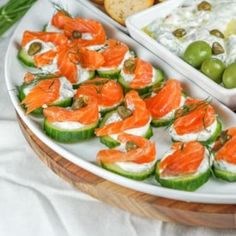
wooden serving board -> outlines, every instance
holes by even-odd
[[[97,176],[83,169],[62,157],[48,146],[37,138],[21,119],[18,115],[19,124],[26,139],[39,158],[52,170],[58,175],[78,189],[106,203],[138,215],[144,217],[166,221],[190,225],[211,227],[218,228],[236,228],[236,205],[220,204],[206,204],[192,203],[180,201],[154,196],[140,192],[135,191],[118,185]]]

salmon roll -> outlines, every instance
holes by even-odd
[[[182,142],[174,143],[171,148],[163,157],[157,164],[156,171],[156,180],[164,187],[182,190],[189,191],[194,191],[207,182],[211,174],[211,168],[212,158],[211,154],[205,146],[200,143],[196,141],[191,142],[183,143]]]
[[[97,160],[100,165],[104,168],[108,170],[118,174],[132,179],[139,180],[143,180],[147,178],[154,173],[156,162],[157,161],[156,154],[156,148],[154,143],[142,137],[125,133],[123,133],[118,136],[118,139],[121,144],[119,148],[110,149],[106,150],[100,150],[97,155]]]
[[[216,142],[213,148],[214,153],[215,151],[215,156],[213,166],[214,173],[216,177],[224,180],[230,182],[235,182],[236,180],[236,128],[234,127],[235,128],[230,128],[222,132],[220,136]]]

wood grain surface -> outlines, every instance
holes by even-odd
[[[78,189],[98,199],[99,200],[111,205],[133,213],[143,217],[165,221],[173,222],[190,225],[211,227],[218,228],[236,228],[236,205],[220,204],[204,204],[184,202],[150,195],[132,190],[118,185],[97,176],[83,169],[64,158],[54,151],[44,143],[37,138],[18,116],[19,125],[27,141],[38,156],[52,171]]]

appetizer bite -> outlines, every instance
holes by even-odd
[[[175,118],[173,123],[169,129],[169,133],[173,141],[189,142],[190,141],[199,141],[206,145],[213,143],[219,135],[221,131],[221,124],[213,107],[207,101],[188,98],[184,106],[175,112]]]
[[[140,95],[151,92],[153,87],[158,85],[159,83],[163,81],[164,77],[162,71],[158,69],[156,69],[149,63],[140,59],[141,58],[131,58],[133,57],[126,60],[125,61],[118,80],[120,84],[124,87],[125,92],[132,90],[132,89],[138,91]]]
[[[125,133],[121,133],[118,137],[119,142],[121,143],[121,147],[115,149],[101,150],[98,152],[97,157],[98,163],[104,168],[108,170],[129,178],[137,180],[143,180],[150,176],[154,172],[156,161],[156,149],[154,143],[142,137]]]
[[[181,85],[179,81],[172,79],[170,79],[160,85],[161,86],[154,87],[154,90],[150,98],[145,99],[145,101],[147,108],[150,112],[152,116],[152,120],[151,124],[155,127],[158,127],[165,126],[169,125],[172,121],[174,119],[176,110],[183,106],[185,102],[186,99],[184,94],[183,94]]]
[[[84,96],[82,92],[79,97],[75,97],[71,108],[54,107],[49,107],[44,109],[43,113],[45,117],[44,124],[44,130],[47,135],[58,142],[71,143],[86,140],[94,136],[94,131],[97,126],[99,122],[99,116],[97,99],[92,96],[85,95]]]
[[[123,102],[123,90],[119,83],[115,82],[114,80],[110,80],[106,78],[95,78],[95,79],[82,83],[77,91],[75,97],[79,97],[81,93],[86,94],[92,96],[96,98],[98,102],[99,110],[100,114],[103,115],[106,113],[115,109]]]
[[[21,43],[21,47],[18,54],[18,59],[25,65],[31,67],[35,67],[40,68],[44,71],[52,73],[57,72],[57,68],[54,66],[56,65],[55,60],[57,53],[57,46],[63,45],[67,44],[68,39],[63,33],[51,32],[35,32],[25,31]]]
[[[205,147],[200,143],[196,141],[184,143],[178,142],[173,144],[171,148],[157,164],[156,171],[156,179],[162,186],[170,188],[188,191],[194,191],[208,181],[211,174],[211,155],[206,147]]]
[[[25,76],[25,80],[23,84],[19,88],[19,98],[22,104],[26,110],[26,114],[31,114],[37,116],[42,116],[42,110],[48,106],[57,106],[66,107],[71,105],[73,96],[74,96],[74,92],[72,86],[69,82],[65,77],[55,78],[51,76],[34,75],[28,72]]]
[[[96,136],[100,137],[100,141],[107,146],[111,148],[121,145],[118,139],[119,134],[124,132],[135,135],[144,137],[149,138],[153,135],[151,125],[150,127],[151,117],[149,112],[146,108],[144,101],[141,99],[136,91],[131,91],[125,95],[125,106],[120,106],[115,110],[106,114],[102,120],[98,129],[96,129]]]
[[[214,173],[216,177],[227,181],[232,182],[236,181],[236,128],[230,128],[230,129],[223,131],[218,139],[215,143],[213,150],[215,152],[215,156],[213,164],[213,167]]]

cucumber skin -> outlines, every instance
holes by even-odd
[[[32,58],[31,59],[29,55],[27,55],[27,52],[22,48],[21,48],[18,53],[17,56],[17,57],[20,61],[22,63],[26,66],[35,68],[36,67],[35,64],[34,60]]]
[[[157,128],[167,126],[171,123],[171,120],[164,120],[158,119],[160,120],[154,119],[152,119],[151,124],[152,126]]]
[[[95,76],[95,71],[91,71],[89,72],[89,76],[88,80],[92,80]],[[72,87],[73,85],[73,89],[78,89],[79,88],[81,84],[73,84]]]
[[[59,142],[64,143],[73,143],[86,140],[95,136],[95,135],[94,131],[98,124],[98,122],[92,124],[80,129],[72,130],[67,130],[59,129],[53,125],[45,119],[44,121],[43,128],[46,134],[51,138]]]
[[[229,182],[236,182],[236,173],[231,172],[223,170],[218,168],[213,165],[213,170],[214,174],[216,177]]]
[[[207,171],[196,176],[192,176],[180,178],[172,179],[164,179],[160,177],[159,170],[159,165],[160,161],[157,163],[155,177],[156,179],[161,185],[162,186],[169,188],[187,191],[194,191],[200,187],[209,180],[209,179],[211,175],[211,169],[210,167]]]
[[[103,78],[114,79],[118,79],[120,74],[120,69],[114,69],[106,71],[102,71],[98,69],[97,71],[96,69],[96,71],[99,76],[99,77]]]
[[[71,98],[67,98],[61,101],[50,104],[49,106],[55,106],[66,107],[71,106],[73,99]],[[21,102],[25,97],[24,88],[27,86],[23,84],[23,85],[20,86],[18,90],[18,97]],[[38,108],[36,109],[29,114],[33,116],[36,117],[42,117],[43,115],[43,108]],[[24,108],[25,110],[25,107]]]
[[[134,172],[128,172],[122,169],[118,166],[115,164],[111,164],[101,163],[102,168],[103,168],[107,170],[120,175],[128,178],[141,181],[147,178],[153,174],[155,170],[155,163],[152,168],[146,171],[142,172],[132,173]]]
[[[142,95],[152,92],[152,90],[153,86],[157,85],[157,84],[162,82],[163,80],[164,82],[164,74],[161,70],[157,69],[155,69],[157,74],[156,77],[157,77],[157,81],[156,81],[149,86],[148,86],[144,88],[136,89],[132,89],[129,85],[129,83],[125,82],[123,78],[120,76],[118,80],[118,81],[122,86],[125,92],[126,93],[130,91],[131,90],[135,90],[140,94],[138,95]]]
[[[222,125],[220,121],[219,122],[218,120],[216,129],[215,131],[209,139],[205,141],[199,141],[202,145],[207,146],[211,144],[217,139],[220,134],[222,130]],[[172,142],[179,142],[179,141],[172,138]]]

